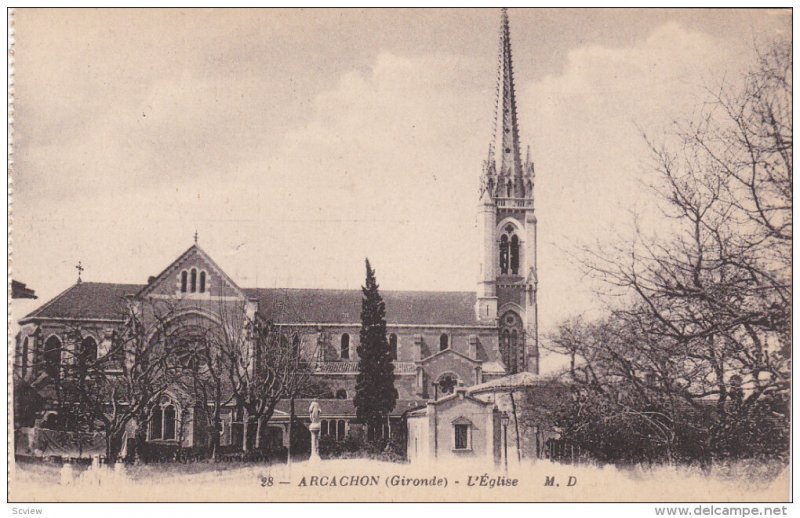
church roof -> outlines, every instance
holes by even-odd
[[[322,324],[356,324],[360,322],[361,300],[361,290],[256,288],[243,290],[248,298],[259,300],[259,314],[266,319],[281,323]],[[474,314],[475,292],[381,291],[386,306],[387,324],[415,325],[479,325]],[[72,286],[21,320],[21,324],[33,319],[123,320],[125,313],[125,297],[135,295],[143,289],[145,285],[87,282],[82,282]]]
[[[268,320],[279,322],[332,324],[333,323],[360,323],[362,290],[313,289],[279,289],[244,289],[245,293],[259,301],[259,313]],[[388,324],[439,325],[479,325],[475,315],[476,296],[474,292],[407,291],[381,290],[381,294],[386,306],[386,319]]]
[[[94,282],[81,282],[72,286],[21,320],[21,323],[35,319],[83,319],[124,321],[126,308],[125,297],[136,293],[144,286],[135,284],[99,283]]]
[[[467,392],[471,394],[505,390],[513,390],[540,385],[545,382],[557,380],[564,372],[559,372],[544,374],[535,374],[528,372],[522,372],[506,376],[468,387]]]
[[[354,375],[358,373],[358,361],[329,361],[316,363],[316,372],[326,374],[349,374]],[[394,361],[394,374],[416,374],[416,363],[412,362]]]

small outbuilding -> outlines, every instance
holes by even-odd
[[[446,459],[481,459],[499,464],[506,459],[519,461],[525,458],[542,458],[546,456],[546,445],[549,440],[558,438],[558,432],[554,422],[558,404],[567,389],[559,374],[543,375],[522,372],[469,387],[458,387],[454,394],[428,401],[425,405],[409,410],[405,413],[407,428],[407,455],[410,462]]]

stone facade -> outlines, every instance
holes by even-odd
[[[348,434],[356,414],[352,404],[358,368],[359,322],[342,322],[341,308],[357,305],[361,292],[304,292],[276,290],[241,289],[196,243],[144,286],[79,282],[20,321],[16,369],[17,382],[43,388],[59,377],[51,366],[63,368],[76,360],[79,344],[93,342],[95,358],[107,354],[114,333],[122,333],[125,321],[134,315],[147,327],[157,322],[188,332],[223,325],[242,330],[246,322],[279,318],[275,323],[296,329],[302,346],[313,359],[313,377],[332,399],[321,404],[334,412],[326,417],[336,424],[334,435],[341,436],[340,427]],[[473,295],[430,292],[386,292],[388,340],[396,352],[395,381],[400,400],[389,425],[401,430],[403,411],[435,395],[453,393],[457,387],[474,385],[506,374],[500,356],[497,327],[472,319]],[[167,390],[153,410],[156,416],[148,425],[147,438],[152,442],[179,443],[187,447],[208,443],[209,438],[204,411],[191,396],[177,388]],[[288,413],[279,409],[265,428],[265,440],[273,440],[278,428],[285,444]],[[234,411],[227,407],[223,413],[223,444],[236,439]],[[323,315],[308,313],[301,297],[310,296],[339,314]],[[432,312],[428,308],[447,304],[448,311]],[[296,414],[303,417],[308,408],[298,405]],[[273,313],[276,305],[285,308],[280,316]],[[53,410],[45,403],[41,410]]]

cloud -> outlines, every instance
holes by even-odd
[[[718,83],[723,76],[736,77],[743,64],[742,56],[725,41],[671,22],[656,28],[647,38],[626,47],[587,45],[570,51],[563,72],[520,86],[521,117],[533,143],[537,172],[537,208],[540,225],[540,258],[541,318],[547,326],[568,315],[598,307],[591,285],[576,264],[577,246],[613,241],[631,230],[632,214],[652,212],[654,197],[641,186],[653,177],[648,167],[649,151],[640,131],[656,139],[671,128],[673,121],[691,117],[695,109],[708,97],[706,89]]]
[[[357,287],[363,280],[363,258],[368,255],[385,289],[474,289],[479,247],[475,225],[478,177],[491,133],[494,98],[494,65],[468,55],[440,52],[414,53],[378,50],[365,66],[346,66],[333,81],[306,87],[290,72],[255,66],[252,55],[238,69],[233,55],[219,74],[189,65],[178,73],[157,73],[152,80],[95,91],[104,96],[74,122],[68,116],[49,119],[51,135],[35,135],[30,125],[23,134],[15,226],[16,270],[46,298],[74,280],[73,263],[81,258],[88,267],[86,279],[139,283],[160,270],[190,244],[195,227],[200,231],[200,242],[242,286],[284,286]],[[630,219],[629,211],[647,203],[640,186],[647,152],[637,127],[657,132],[669,127],[671,119],[692,113],[707,80],[735,70],[744,58],[724,40],[670,22],[626,46],[587,45],[572,49],[560,73],[517,85],[523,144],[531,143],[537,171],[536,202],[539,222],[540,314],[544,332],[565,317],[597,305],[568,252],[587,235],[607,240]],[[515,70],[536,69],[535,56],[516,56]]]

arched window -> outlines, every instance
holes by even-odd
[[[94,338],[90,337],[86,337],[81,343],[80,360],[85,363],[91,363],[97,360],[97,356],[98,350],[97,344]]]
[[[188,275],[186,270],[185,272],[185,270],[181,272],[181,292],[184,293],[187,291],[187,279]]]
[[[62,345],[60,340],[56,336],[52,336],[45,342],[44,354],[45,371],[51,379],[56,379],[60,376],[61,353]]]
[[[510,343],[510,330],[506,329],[502,331],[501,346],[501,351],[504,363],[508,368],[510,357],[509,359]]]
[[[177,440],[178,418],[178,413],[176,407],[168,397],[164,396],[158,404],[153,408],[150,423],[150,440]]]
[[[509,367],[510,371],[515,373],[519,371],[518,364],[519,347],[518,346],[518,333],[516,329],[512,329],[510,334],[509,351],[510,360],[509,363]]]
[[[533,184],[531,180],[528,180],[527,185],[527,195],[530,197],[532,197],[533,193]]]
[[[190,280],[190,292],[195,293],[197,289],[197,270],[194,268],[191,269]]]
[[[389,337],[389,343],[391,358],[393,360],[398,360],[398,340],[396,334],[392,333]]]
[[[509,179],[506,186],[507,190],[507,197],[512,197],[513,185],[512,181]]]
[[[507,274],[509,265],[509,247],[508,236],[504,234],[501,236],[499,249],[500,253],[499,262],[502,275],[503,274]]]
[[[28,357],[29,341],[28,343],[29,338],[25,337],[22,344],[20,361],[21,365],[21,373],[23,377],[26,375],[28,362]]]
[[[335,395],[336,399],[347,399],[347,393],[345,389],[338,389]]]
[[[299,356],[301,343],[301,339],[299,335],[300,334],[294,334],[292,340],[292,353],[293,357],[297,358]]]
[[[500,347],[502,359],[506,367],[508,374],[514,374],[524,369],[524,336],[521,319],[514,311],[505,312],[500,321],[501,328],[500,335]]]
[[[510,267],[512,275],[517,275],[519,270],[519,240],[517,236],[513,235],[510,241]]]
[[[345,421],[343,420],[339,420],[337,424],[337,432],[336,434],[337,440],[343,440],[345,436]]]
[[[340,359],[350,359],[350,335],[346,333],[341,335],[340,348]]]
[[[155,408],[151,420],[151,440],[162,439],[163,421],[163,413],[160,407]]]
[[[163,417],[164,427],[163,440],[174,440],[176,437],[176,411],[174,405],[166,405],[163,410]]]
[[[500,237],[500,258],[499,265],[501,274],[506,275],[510,273],[514,275],[518,274],[520,266],[520,248],[519,239],[516,233],[515,225],[509,224],[502,229],[503,233]]]
[[[206,272],[201,270],[200,275],[200,287],[199,289],[200,293],[205,293],[206,289]]]
[[[440,351],[443,351],[449,348],[449,337],[446,333],[442,333],[440,336],[439,341]]]

